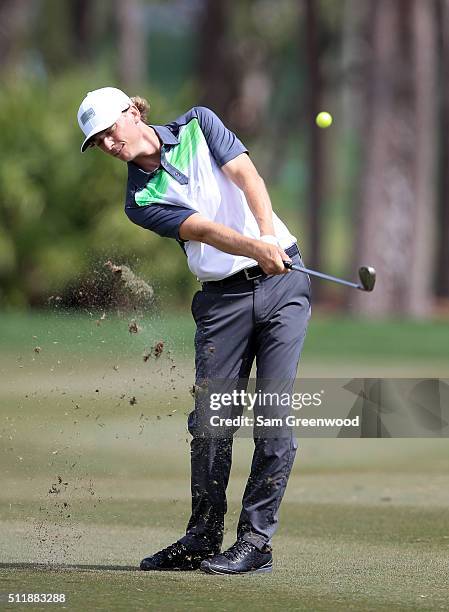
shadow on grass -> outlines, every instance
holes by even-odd
[[[47,571],[77,570],[78,571],[96,570],[101,571],[140,571],[137,566],[105,565],[62,564],[29,563],[18,563],[0,563],[0,569],[15,569]]]

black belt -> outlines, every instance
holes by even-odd
[[[269,276],[257,265],[242,270],[230,276],[218,281],[209,281],[201,283],[204,286],[213,286],[220,287],[243,281],[248,281]],[[299,254],[299,250],[296,244],[294,244],[284,251],[289,257],[293,257],[294,255]]]

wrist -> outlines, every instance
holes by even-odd
[[[263,244],[262,245],[260,240],[255,239],[251,239],[251,244],[250,248],[247,253],[247,257],[248,256],[257,261],[259,261],[260,257],[264,256],[266,252],[266,248]]]
[[[276,236],[270,234],[266,234],[261,236],[260,235],[260,240],[265,243],[267,244],[271,244],[277,246],[279,246],[279,241]]]

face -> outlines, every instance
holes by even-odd
[[[136,108],[132,106],[123,112],[113,125],[95,135],[91,140],[91,146],[96,146],[106,153],[123,161],[127,162],[132,160],[141,153],[141,133],[138,126],[140,115]]]

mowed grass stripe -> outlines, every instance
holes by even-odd
[[[186,573],[167,572],[155,574],[141,572],[88,570],[58,569],[51,571],[22,569],[0,570],[0,575],[9,591],[14,591],[25,583],[31,592],[66,592],[72,610],[83,609],[88,599],[90,609],[102,611],[128,611],[169,610],[177,611],[193,610],[221,612],[231,612],[242,609],[249,611],[283,611],[287,610],[324,612],[349,610],[358,612],[381,611],[404,612],[404,610],[445,609],[445,594],[426,591],[425,600],[416,592],[409,593],[398,601],[397,583],[393,583],[388,591],[370,588],[372,583],[365,578],[363,582],[364,589],[350,584],[345,590],[338,586],[338,579],[327,589],[323,585],[311,587],[287,572],[281,577],[279,572],[273,575],[236,577],[219,576],[213,577],[196,572]],[[33,610],[43,610],[48,608],[33,606]],[[386,583],[388,576],[384,574],[381,579]]]
[[[0,336],[2,340],[2,352],[15,354],[25,351],[32,351],[37,344],[46,350],[53,349],[77,354],[88,355],[118,350],[120,355],[126,356],[142,349],[151,342],[163,339],[174,352],[190,357],[193,353],[194,323],[189,311],[190,302],[185,312],[156,314],[136,319],[142,330],[137,334],[129,334],[128,323],[135,315],[118,317],[111,313],[98,326],[97,322],[102,312],[93,312],[90,316],[73,310],[47,311],[27,313],[0,313]],[[424,360],[433,360],[449,364],[449,326],[442,320],[419,321],[398,319],[375,321],[359,319],[352,317],[327,317],[317,313],[311,318],[304,350],[303,359],[314,358],[341,360],[357,357],[399,359],[409,362]]]
[[[294,503],[285,501],[282,508],[280,537],[290,537],[295,540],[332,541],[339,545],[349,542],[379,544],[414,550],[432,550],[445,552],[449,558],[449,515],[442,507],[430,508],[408,506],[325,503]],[[178,498],[173,490],[173,497],[164,500],[132,499],[120,501],[98,495],[94,498],[75,499],[65,496],[45,498],[38,502],[19,502],[11,504],[4,500],[0,505],[0,518],[6,524],[11,520],[27,519],[22,527],[32,533],[34,521],[46,520],[49,524],[55,523],[55,530],[110,525],[113,532],[120,525],[135,528],[158,529],[165,533],[172,530],[174,539],[184,532],[190,509],[189,500]],[[226,521],[226,531],[229,540],[233,540],[240,509],[240,502],[232,501]],[[67,510],[61,510],[64,500],[68,503]],[[280,546],[277,539],[274,546]]]
[[[147,609],[203,609],[235,610],[244,606],[250,610],[311,609],[315,610],[348,609],[366,610],[439,608],[445,604],[447,556],[443,553],[421,549],[399,549],[391,544],[315,540],[279,536],[274,573],[268,576],[212,577],[197,573],[169,573],[145,574],[135,571],[108,571],[108,567],[136,565],[143,554],[160,545],[161,535],[170,538],[174,533],[150,530],[146,532],[133,528],[84,527],[85,546],[81,540],[74,539],[73,548],[62,558],[56,560],[61,564],[75,564],[79,569],[59,567],[46,571],[42,568],[8,569],[8,562],[4,562],[0,568],[5,588],[19,591],[23,583],[44,592],[51,580],[53,593],[56,586],[70,596],[72,605],[76,605],[80,594],[89,597],[91,607],[98,601],[101,609],[140,609],[145,593]],[[105,568],[87,571],[82,565],[96,565]],[[49,562],[44,550],[39,562]],[[77,547],[80,547],[81,557],[76,560]],[[13,532],[20,533],[20,525],[15,525]],[[121,590],[116,589],[117,584],[121,584]]]

